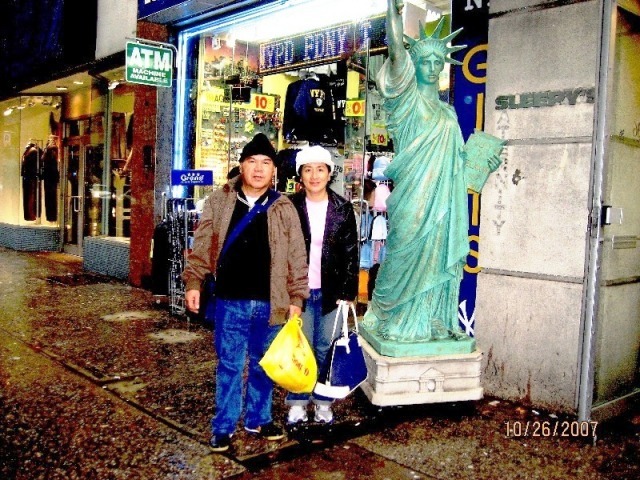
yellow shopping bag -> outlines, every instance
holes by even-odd
[[[317,380],[317,365],[313,351],[301,328],[303,320],[295,314],[287,322],[276,336],[263,357],[259,363],[263,368],[268,376],[277,384],[289,391],[295,393],[311,393]]]

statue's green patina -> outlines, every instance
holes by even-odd
[[[500,166],[501,141],[478,131],[467,153],[455,110],[438,97],[438,80],[446,62],[460,64],[448,55],[466,46],[447,46],[460,30],[441,39],[442,20],[431,36],[427,36],[421,25],[421,38],[417,41],[404,36],[401,13],[403,1],[388,0],[387,31],[389,56],[377,77],[378,88],[385,99],[384,107],[388,116],[388,129],[394,141],[395,155],[384,174],[394,182],[393,191],[387,201],[389,228],[386,245],[386,257],[380,268],[369,308],[364,316],[362,334],[380,354],[395,356],[453,353],[469,353],[475,349],[475,342],[462,331],[458,324],[458,298],[463,269],[469,249],[467,187],[479,191],[490,173]],[[484,147],[486,139],[492,139],[489,150]],[[410,50],[404,48],[403,37],[409,42]]]

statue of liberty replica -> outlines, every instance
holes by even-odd
[[[495,137],[476,131],[465,145],[454,108],[439,99],[438,88],[439,75],[446,62],[461,65],[449,55],[467,46],[448,46],[460,30],[440,38],[444,23],[442,19],[429,37],[420,24],[420,37],[417,41],[404,35],[401,11],[405,3],[400,0],[388,0],[387,23],[388,57],[377,77],[378,88],[384,99],[389,131],[395,145],[395,155],[384,174],[395,183],[387,203],[389,229],[386,246],[386,257],[380,268],[371,300],[360,330],[363,337],[381,354],[391,356],[426,355],[469,353],[475,349],[475,340],[466,335],[458,325],[458,307],[460,284],[469,249],[468,230],[468,188],[480,192],[490,173],[499,167],[501,161],[499,156],[503,143]]]

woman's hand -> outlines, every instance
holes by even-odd
[[[391,0],[395,3],[395,7],[397,11],[398,15],[401,15],[404,7],[404,1],[402,0]]]

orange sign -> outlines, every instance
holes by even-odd
[[[371,133],[370,137],[372,145],[387,146],[389,141],[388,133],[384,124],[373,124],[371,129]]]
[[[252,94],[250,102],[251,106],[251,109],[256,110],[270,112],[274,112],[275,108],[275,100],[274,96],[261,94]]]
[[[365,115],[365,100],[347,100],[345,108],[345,116],[352,117],[360,117]]]

